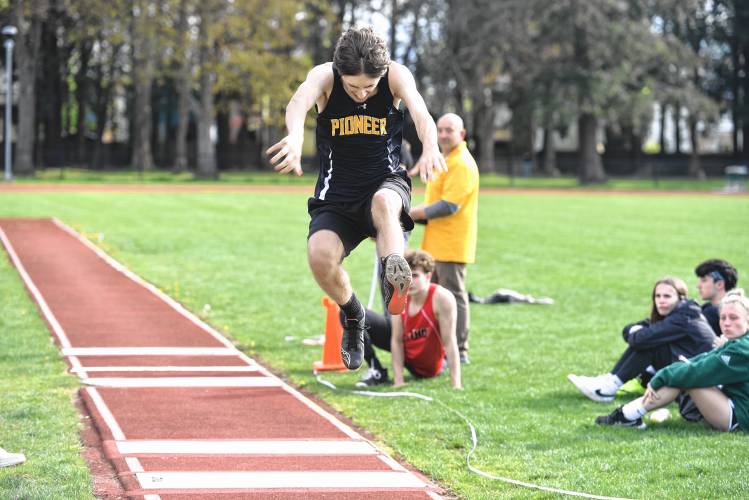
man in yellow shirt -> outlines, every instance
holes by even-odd
[[[456,114],[448,113],[441,117],[437,123],[438,145],[447,162],[447,172],[443,172],[427,183],[425,201],[411,210],[409,215],[416,221],[427,222],[421,247],[435,258],[436,266],[432,280],[451,291],[457,301],[457,325],[456,332],[461,363],[469,363],[468,350],[468,337],[470,322],[468,299],[465,287],[466,265],[475,261],[477,234],[477,207],[479,183],[479,175],[477,165],[465,142],[465,131],[462,119]]]

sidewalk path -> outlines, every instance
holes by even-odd
[[[438,488],[422,476],[409,471],[342,422],[235,348],[229,341],[149,283],[144,282],[58,220],[0,219],[0,239],[48,324],[71,370],[83,383],[80,394],[101,438],[104,453],[112,463],[127,496],[149,500],[217,497],[223,499],[382,498],[397,499],[438,498]]]

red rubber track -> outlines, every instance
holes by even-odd
[[[101,454],[109,460],[122,486],[121,495],[133,498],[193,499],[202,498],[237,499],[332,499],[367,498],[411,499],[437,497],[442,491],[421,475],[403,467],[334,416],[281,381],[262,366],[235,349],[231,343],[160,292],[120,266],[61,222],[47,219],[0,219],[0,239],[45,319],[73,374],[81,378],[80,396],[98,434]]]

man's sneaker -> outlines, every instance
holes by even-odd
[[[567,377],[569,381],[573,383],[583,395],[596,402],[609,402],[613,401],[615,394],[611,394],[603,393],[596,377],[578,376],[574,374],[569,374]]]
[[[378,370],[372,366],[367,372],[355,385],[357,387],[371,387],[373,386],[387,384],[388,380],[387,369]]]
[[[11,466],[23,463],[26,459],[24,455],[20,453],[10,453],[1,448],[0,449],[0,467],[4,467]]]
[[[595,419],[595,423],[599,425],[610,425],[627,427],[631,427],[639,429],[645,429],[646,425],[640,417],[635,420],[630,420],[625,417],[622,410],[621,405],[608,415],[600,416]]]
[[[344,321],[341,346],[341,354],[344,365],[350,370],[356,370],[361,366],[364,355],[364,337],[366,330],[365,316],[359,320],[355,319],[348,319]]]
[[[385,258],[381,278],[381,288],[384,302],[388,311],[392,315],[396,315],[401,314],[405,307],[406,297],[410,287],[412,276],[410,268],[407,262],[401,255],[395,254],[391,254]]]
[[[460,364],[471,364],[470,359],[467,352],[463,351],[459,353]]]

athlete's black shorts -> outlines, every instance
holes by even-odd
[[[308,203],[308,209],[311,219],[309,227],[308,240],[315,232],[326,229],[330,230],[338,235],[344,246],[344,257],[348,255],[360,242],[369,237],[375,237],[376,233],[371,212],[371,205],[373,196],[379,189],[386,188],[393,190],[400,195],[402,202],[400,221],[404,231],[411,231],[414,227],[414,223],[409,215],[410,207],[411,182],[409,178],[393,174],[389,176],[378,186],[360,200],[349,202],[336,202],[309,198]]]

